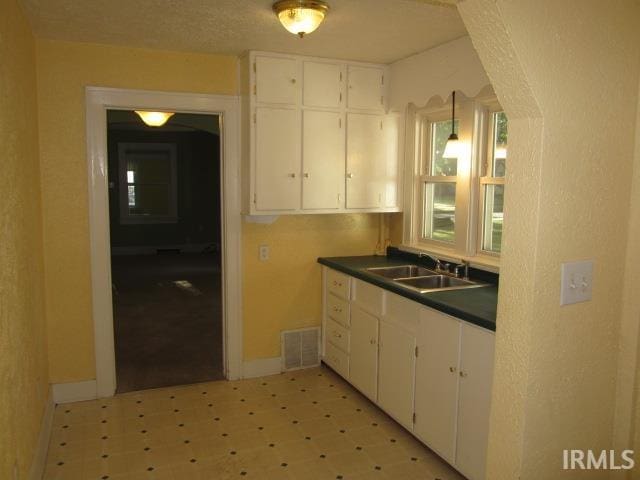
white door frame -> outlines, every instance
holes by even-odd
[[[89,213],[91,252],[92,310],[94,327],[97,397],[113,396],[116,388],[114,334],[113,322],[109,217],[107,134],[106,109],[126,109],[159,110],[220,115],[221,134],[222,226],[223,353],[225,376],[229,379],[241,378],[242,372],[241,257],[241,221],[240,144],[240,110],[238,97],[198,94],[161,92],[93,87],[86,87],[86,114],[89,192]]]

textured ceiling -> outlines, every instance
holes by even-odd
[[[455,7],[449,6],[446,1],[429,0],[327,0],[331,8],[325,21],[317,31],[301,40],[283,29],[271,9],[272,0],[21,0],[38,37],[52,39],[143,47],[171,50],[237,55],[248,50],[262,50],[384,63],[388,63],[465,35],[466,31]]]

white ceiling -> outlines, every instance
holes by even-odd
[[[272,0],[21,0],[37,36],[50,39],[144,47],[159,49],[237,55],[248,50],[261,50],[383,63],[389,63],[465,35],[466,31],[455,7],[446,5],[446,1],[431,0],[328,0],[330,10],[324,22],[317,31],[301,40],[283,29],[271,9]]]

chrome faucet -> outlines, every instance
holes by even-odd
[[[442,260],[438,259],[438,258],[426,253],[418,253],[418,258],[421,258],[426,257],[430,259],[435,262],[436,266],[435,267],[435,271],[439,273],[444,273],[449,274],[449,263],[442,262]]]
[[[469,262],[465,260],[461,260],[461,263],[459,264],[454,267],[454,271],[455,277],[460,278],[460,269],[464,267],[464,273],[462,277],[465,281],[469,279]]]

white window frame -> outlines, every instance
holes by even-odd
[[[177,210],[177,159],[176,146],[174,143],[126,142],[122,142],[118,144],[118,165],[119,187],[120,219],[120,223],[124,225],[137,224],[146,224],[177,223],[178,219]],[[169,189],[169,212],[165,215],[151,215],[131,214],[129,210],[128,191],[129,182],[127,176],[127,155],[132,152],[143,155],[157,152],[166,153],[169,157],[171,172],[171,177],[168,185]]]
[[[478,220],[477,251],[479,254],[499,258],[501,253],[484,249],[485,239],[485,214],[486,200],[485,189],[486,185],[505,185],[505,177],[493,177],[494,148],[495,122],[493,114],[504,111],[496,100],[483,102],[479,105],[482,110],[483,124],[482,138],[486,144],[483,149],[484,153],[479,180],[478,211]]]
[[[499,269],[499,254],[482,250],[482,198],[483,183],[493,181],[483,177],[482,165],[488,161],[488,125],[491,112],[502,110],[494,96],[486,98],[478,98],[456,102],[456,120],[458,120],[458,137],[465,147],[458,160],[456,186],[455,238],[454,244],[425,238],[422,235],[423,219],[425,207],[422,185],[425,179],[437,181],[437,177],[426,175],[430,160],[430,123],[450,119],[451,111],[450,103],[439,107],[419,109],[412,105],[408,108],[406,138],[408,139],[405,154],[407,164],[405,182],[406,193],[405,200],[405,214],[402,249],[407,251],[426,252],[450,261],[469,260],[473,266],[495,271]],[[502,178],[494,182],[505,184]],[[448,181],[451,177],[444,177],[442,181]]]

